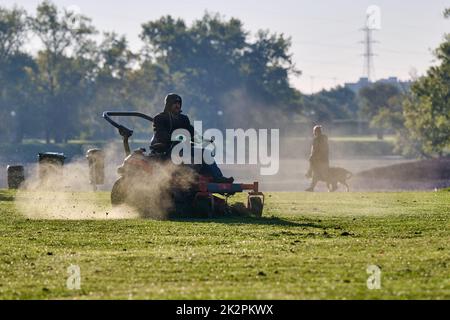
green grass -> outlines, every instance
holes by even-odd
[[[212,220],[160,221],[139,219],[131,220],[64,221],[60,220],[29,220],[19,215],[13,204],[14,193],[4,190],[0,192],[0,298],[5,299],[231,299],[450,299],[450,197],[448,192],[360,193],[274,193],[267,195],[264,218],[232,218]],[[71,291],[66,288],[67,269],[72,263],[81,267],[81,291]],[[367,285],[367,265],[378,265],[382,269],[380,290],[368,290]],[[99,192],[94,198],[82,196],[80,201],[98,201],[107,206],[109,194]]]

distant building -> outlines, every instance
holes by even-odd
[[[356,93],[361,89],[370,85],[371,84],[368,79],[367,77],[361,77],[358,82],[354,83],[345,83],[344,87],[349,89]]]
[[[378,80],[375,82],[370,82],[367,77],[362,77],[355,83],[345,83],[344,87],[349,89],[356,93],[361,89],[370,85],[374,83],[384,83],[391,84],[397,86],[401,90],[408,90],[411,85],[412,81],[401,81],[396,77],[390,77],[386,79],[382,79]]]

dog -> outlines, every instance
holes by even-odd
[[[351,172],[343,168],[337,167],[330,167],[328,171],[328,176],[326,181],[329,192],[333,192],[337,190],[338,186],[338,182],[346,187],[346,191],[349,192],[349,185],[347,184],[347,180],[351,178],[353,175]]]
[[[328,192],[333,192],[337,190],[338,186],[338,182],[346,187],[347,192],[349,192],[349,186],[346,181],[352,177],[352,173],[347,170],[343,168],[337,167],[329,167],[328,171],[328,175],[326,177],[322,175],[318,175],[314,177],[313,185],[315,186],[316,183],[322,181],[326,183],[328,188]],[[312,178],[312,173],[311,168],[306,175],[305,174],[306,178]],[[305,190],[308,191],[313,191],[313,186]]]

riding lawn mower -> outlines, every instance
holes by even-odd
[[[264,204],[264,194],[260,192],[258,182],[249,184],[216,182],[203,168],[204,164],[197,165],[187,164],[174,165],[167,153],[151,145],[148,153],[142,148],[131,152],[128,140],[134,131],[114,121],[111,117],[138,117],[153,122],[153,117],[137,112],[127,112],[105,111],[102,117],[118,130],[123,139],[123,144],[126,156],[122,164],[118,169],[119,179],[114,183],[111,193],[111,204],[116,206],[125,204],[132,207],[136,207],[136,199],[145,199],[145,188],[134,188],[138,185],[152,185],[158,177],[157,173],[163,166],[168,165],[176,168],[170,171],[170,177],[168,181],[168,186],[163,186],[166,194],[158,200],[171,202],[165,213],[167,218],[186,218],[190,217],[201,218],[209,218],[234,214],[236,207],[228,204],[228,198],[240,192],[248,191],[246,206],[242,205],[238,213],[242,214],[244,208],[246,214],[258,217],[262,215]],[[144,202],[144,208],[140,208],[148,211],[152,210],[152,202]],[[186,172],[189,172],[189,181],[188,185],[179,182],[186,176]],[[214,139],[206,140],[202,138],[202,142],[206,142],[214,146]],[[135,194],[140,192],[144,194]]]

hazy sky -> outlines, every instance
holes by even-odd
[[[303,74],[291,80],[293,85],[305,93],[331,87],[337,84],[356,81],[363,73],[363,46],[360,42],[364,37],[360,28],[364,25],[366,9],[372,4],[381,7],[381,30],[375,32],[375,39],[380,42],[374,45],[374,50],[377,55],[374,59],[376,78],[385,78],[389,76],[396,76],[402,79],[408,79],[411,70],[415,69],[421,75],[433,62],[433,57],[430,51],[439,45],[445,32],[450,32],[450,20],[442,18],[442,13],[445,7],[450,7],[449,0],[381,0],[375,1],[357,0],[274,0],[270,1],[262,0],[139,0],[116,1],[96,0],[53,0],[60,7],[74,7],[91,18],[98,29],[102,31],[115,31],[120,34],[126,34],[133,49],[138,50],[142,45],[138,36],[141,30],[141,24],[168,14],[182,18],[189,23],[198,18],[202,17],[205,11],[222,14],[225,18],[236,17],[242,21],[246,30],[254,32],[260,29],[268,29],[273,32],[282,33],[292,38],[292,53],[296,64]],[[0,5],[9,7],[16,4],[34,13],[39,0],[1,0]]]

